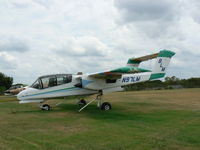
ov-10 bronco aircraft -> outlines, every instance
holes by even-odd
[[[80,73],[76,75],[68,74],[56,74],[44,76],[39,77],[31,86],[20,92],[17,96],[21,103],[34,103],[32,102],[42,103],[39,107],[43,110],[49,110],[52,108],[48,104],[44,104],[44,102],[52,98],[74,96],[86,96],[90,95],[97,94],[96,98],[88,103],[84,99],[80,99],[78,103],[79,105],[83,106],[79,111],[83,110],[87,106],[93,101],[96,100],[98,101],[97,106],[104,110],[111,110],[111,104],[107,102],[102,102],[102,94],[110,92],[121,91],[123,86],[146,81],[158,79],[164,77],[171,58],[175,53],[171,51],[167,50],[162,50],[158,53],[152,54],[137,58],[130,58],[128,61],[126,66],[111,70],[93,73],[84,74]],[[139,68],[139,64],[144,61],[150,60],[151,59],[156,59],[155,65],[152,70],[142,69],[144,68]]]

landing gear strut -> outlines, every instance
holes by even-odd
[[[102,110],[106,111],[111,109],[112,107],[110,103],[108,102],[103,102],[102,104],[102,99],[103,93],[101,90],[98,96],[97,94],[96,100],[98,100],[97,107],[98,107]]]
[[[106,102],[103,102],[102,104],[102,98],[103,94],[102,90],[100,90],[98,95],[97,95],[95,99],[92,100],[86,104],[85,102],[85,104],[79,111],[79,112],[83,110],[85,108],[91,103],[96,100],[97,100],[97,107],[101,109],[102,110],[106,111],[111,109],[112,107],[110,103]],[[80,99],[79,103],[81,101]]]

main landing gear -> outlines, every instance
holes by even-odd
[[[46,104],[42,104],[44,105],[40,105],[40,108],[45,111],[47,111],[51,110],[51,109],[50,105]]]
[[[80,99],[82,100],[79,100],[77,104],[80,106],[78,107],[82,107],[86,105],[87,103],[84,99]]]
[[[102,102],[101,109],[101,110],[105,110],[106,111],[111,109],[112,107],[110,103],[106,102],[104,102],[103,104]]]
[[[96,98],[87,103],[86,102],[84,99],[81,99],[78,103],[80,107],[82,104],[82,108],[78,110],[80,111],[78,112],[80,112],[84,109],[90,104],[94,101],[97,100],[97,107],[101,109],[102,110],[107,111],[111,109],[112,109],[112,107],[110,103],[108,102],[103,102],[102,104],[102,98],[103,94],[102,91],[99,91],[99,93],[96,97]]]

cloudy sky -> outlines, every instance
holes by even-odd
[[[125,65],[129,57],[136,57],[157,52],[162,49],[167,49],[177,52],[171,63],[166,76],[176,76],[180,78],[200,77],[200,71],[199,67],[200,63],[200,0],[100,0],[8,0],[0,0],[0,71],[10,76],[14,77],[14,82],[31,84],[38,76],[47,74],[58,73],[76,73],[80,71],[85,73],[99,71],[106,69],[118,67]],[[153,62],[151,62],[145,65],[151,67]]]

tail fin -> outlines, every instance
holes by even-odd
[[[164,77],[166,72],[166,68],[167,68],[170,62],[171,58],[171,57],[175,55],[175,53],[169,50],[162,50],[158,53],[155,53],[153,54],[140,57],[136,58],[130,58],[127,63],[127,66],[138,67],[140,63],[153,59],[156,59],[156,63],[154,68],[153,69],[151,73],[150,80],[156,79]]]
[[[156,61],[155,66],[152,71],[152,76],[151,74],[150,80],[151,80],[164,77],[166,72],[166,70],[170,62],[172,56],[176,55],[175,54],[174,52],[167,50],[161,50],[158,54]]]

